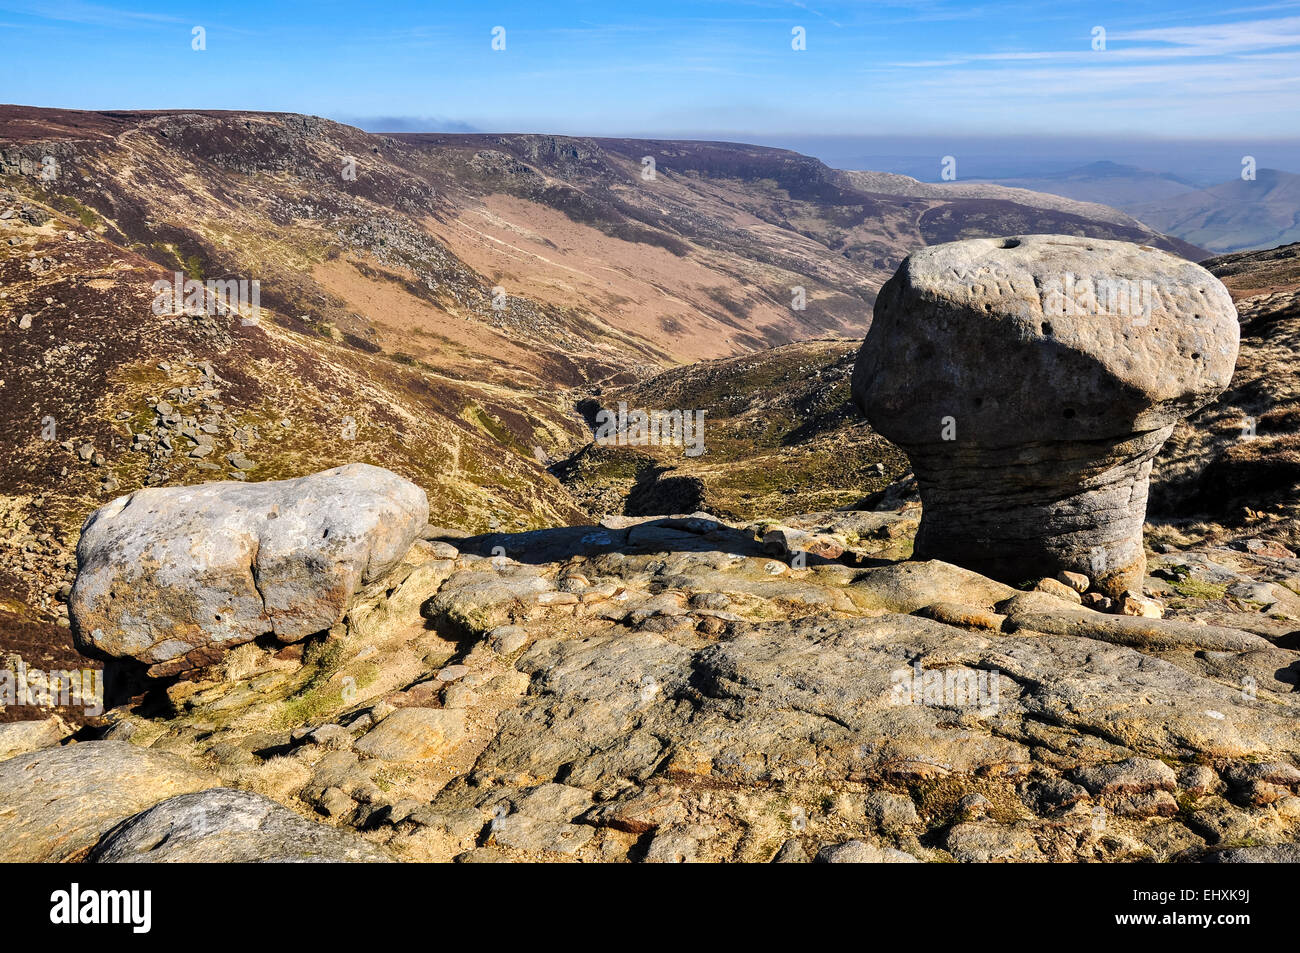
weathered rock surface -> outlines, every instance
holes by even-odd
[[[1223,284],[1199,266],[1144,245],[1051,235],[1032,235],[1005,239],[976,239],[926,248],[910,256],[882,289],[853,377],[853,398],[875,429],[904,448],[912,461],[925,507],[914,550],[919,558],[941,558],[1013,583],[1065,570],[1088,574],[1102,592],[1116,596],[1140,582],[1144,563],[1141,532],[1152,460],[1179,420],[1213,399],[1228,386],[1237,355],[1239,333],[1235,308]]]
[[[254,484],[214,483],[185,487],[142,489],[100,508],[86,521],[77,551],[78,574],[68,603],[78,646],[112,656],[135,658],[151,665],[153,674],[168,674],[217,659],[229,649],[270,632],[282,642],[293,642],[340,622],[355,591],[395,567],[428,522],[425,491],[389,471],[363,464],[350,464],[303,478]]]
[[[265,796],[226,788],[214,788],[205,791],[173,797],[124,821],[103,836],[87,856],[87,861],[102,863],[141,862],[203,863],[292,862],[385,862],[393,858],[355,833],[308,821]]]
[[[168,717],[114,709],[110,734],[212,766],[221,786],[259,793],[328,825],[304,837],[353,832],[397,859],[464,861],[1084,861],[1250,860],[1282,855],[1300,840],[1300,665],[1289,602],[1268,609],[1184,599],[1170,589],[1165,619],[1128,618],[1095,612],[1060,592],[1023,591],[941,560],[890,562],[873,556],[874,534],[857,513],[822,513],[783,520],[848,542],[843,560],[776,558],[763,547],[764,528],[695,517],[609,520],[607,525],[457,539],[455,554],[422,542],[379,585],[365,588],[336,627],[298,646],[248,644],[168,689],[176,711]],[[1183,580],[1182,568],[1227,584],[1252,578],[1285,579],[1291,564],[1244,548],[1196,548],[1152,557],[1158,571]],[[112,841],[112,850],[140,859],[207,858],[203,844],[180,835],[195,812],[176,799],[158,809],[138,840]],[[286,841],[231,822],[231,844],[211,857],[271,857]],[[146,802],[92,827],[87,846]],[[258,816],[265,803],[250,801],[229,816]],[[1144,594],[1166,581],[1148,576]]]
[[[121,741],[101,741],[45,750],[0,761],[0,860],[7,862],[69,861],[81,859],[105,831],[126,818],[165,799],[213,786],[218,782],[173,754],[140,748]]]
[[[45,719],[0,723],[0,761],[57,745],[70,731],[57,715]]]
[[[226,758],[226,784],[270,784],[278,799],[363,831],[402,859],[682,862],[708,860],[1018,861],[1195,859],[1241,842],[1283,846],[1300,840],[1300,703],[1281,673],[1300,666],[1300,652],[1246,612],[1215,620],[1125,618],[1095,612],[1059,594],[1017,589],[938,559],[855,568],[836,561],[784,562],[764,550],[763,529],[698,518],[622,519],[608,525],[461,539],[455,559],[411,553],[424,561],[353,609],[332,637],[329,669],[277,687],[274,657],[247,670],[247,681],[191,694],[184,714],[172,724],[125,719],[197,758]],[[312,712],[286,748],[253,728],[301,714]],[[862,539],[830,513],[814,522],[844,540]],[[187,724],[226,725],[197,738]]]
[[[813,860],[820,863],[918,863],[916,858],[904,852],[891,848],[882,849],[877,846],[854,840],[842,844],[823,848]]]
[[[422,761],[431,759],[459,744],[465,733],[463,712],[441,709],[410,707],[398,709],[360,739],[355,746],[357,750],[383,760],[396,761]]]

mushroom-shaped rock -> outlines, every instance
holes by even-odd
[[[77,550],[78,572],[68,603],[77,646],[94,654],[139,659],[160,677],[214,661],[228,649],[269,633],[288,643],[329,628],[342,619],[355,592],[396,566],[428,522],[427,498],[423,489],[387,470],[364,464],[350,464],[305,477],[264,483],[223,482],[181,487],[146,488],[116,499],[93,513],[84,524]]]
[[[875,429],[906,451],[913,465],[925,509],[914,547],[916,558],[947,560],[1010,583],[1072,570],[1088,574],[1102,591],[1116,594],[1139,585],[1145,565],[1142,531],[1152,461],[1178,421],[1219,395],[1231,380],[1238,349],[1239,328],[1234,304],[1222,284],[1201,266],[1144,245],[1052,235],[962,241],[926,248],[908,257],[878,295],[872,324],[857,359],[852,382],[853,399]]]

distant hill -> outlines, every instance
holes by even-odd
[[[1204,189],[1175,175],[1102,160],[1061,173],[983,180],[990,185],[1034,191],[1119,209],[1153,229],[1213,252],[1264,249],[1300,239],[1300,175],[1272,169],[1260,169],[1252,182],[1238,178]],[[930,186],[956,194],[978,186],[974,181]]]
[[[1138,167],[1107,161],[1099,161],[1062,172],[1019,177],[1011,177],[979,180],[1002,186],[1048,193],[1086,202],[1112,206],[1131,213],[1133,205],[1173,198],[1198,191],[1196,185],[1172,174],[1145,170]]]
[[[1272,169],[1260,169],[1252,182],[1236,179],[1202,190],[1129,206],[1125,209],[1152,226],[1214,251],[1224,252],[1264,248],[1300,240],[1300,175]]]

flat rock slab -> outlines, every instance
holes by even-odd
[[[854,589],[867,595],[869,600],[890,611],[909,613],[938,602],[957,602],[986,609],[1017,595],[1016,590],[972,571],[939,560],[898,563],[863,571],[852,583]]]
[[[176,755],[141,748],[126,742],[105,741],[81,743],[22,755],[0,763],[0,862],[60,862],[80,860],[106,831],[123,820],[163,800],[217,785],[217,780],[197,770]]]
[[[1086,766],[1075,773],[1075,779],[1092,794],[1139,794],[1157,790],[1173,792],[1176,788],[1176,776],[1174,771],[1163,762],[1151,759],[1130,758],[1110,764]]]
[[[309,821],[262,795],[225,788],[217,788],[171,798],[122,822],[104,836],[87,857],[88,862],[115,863],[386,862],[392,857],[357,834]]]
[[[399,708],[365,734],[354,746],[357,751],[386,761],[427,761],[453,750],[464,739],[466,731],[464,710],[455,709],[438,709],[418,707]]]
[[[527,565],[503,564],[501,569],[493,569],[489,559],[485,564],[453,573],[421,610],[426,618],[442,624],[457,634],[478,637],[506,622],[514,610],[536,604],[541,596],[553,590],[553,586]]]
[[[979,863],[1000,862],[1027,862],[1041,860],[1042,856],[1031,830],[1021,826],[1004,826],[982,823],[961,823],[953,826],[946,835],[944,846],[958,861]]]
[[[595,829],[586,825],[578,825],[551,821],[522,814],[513,814],[492,822],[491,829],[492,841],[495,845],[529,851],[543,851],[566,854],[578,851],[594,837]]]
[[[45,719],[0,723],[0,761],[57,745],[69,732],[67,727],[56,715]]]
[[[1201,625],[1179,620],[1150,619],[1109,615],[1095,612],[1013,611],[1008,614],[1008,628],[1015,632],[1024,629],[1046,634],[1076,636],[1156,651],[1183,647],[1234,653],[1270,648],[1271,644],[1264,638],[1236,629],[1221,626]]]
[[[99,509],[85,523],[77,550],[78,574],[68,603],[78,647],[117,657],[131,657],[151,665],[153,675],[166,675],[217,659],[226,650],[270,632],[287,643],[324,630],[341,620],[357,588],[381,577],[399,562],[428,521],[427,497],[421,488],[389,471],[364,464],[351,464],[302,478],[254,484],[233,482],[138,490]]]
[[[886,615],[864,619],[732,624],[729,639],[695,651],[650,633],[536,643],[517,664],[534,679],[526,704],[501,716],[496,735],[476,763],[475,775],[482,784],[520,776],[552,777],[564,768],[566,783],[590,789],[658,771],[743,784],[768,783],[794,772],[820,777],[908,781],[948,776],[1021,778],[1034,766],[1030,745],[983,729],[981,719],[1053,726],[1086,736],[1119,740],[1146,757],[1237,759],[1300,755],[1299,705],[1243,701],[1242,692],[1123,646],[1064,636],[1006,636],[966,631],[916,616]]]
[[[818,852],[814,862],[823,863],[919,863],[917,858],[905,852],[892,848],[884,848],[857,840],[852,840],[844,843],[827,847]]]

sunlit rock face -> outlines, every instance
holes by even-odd
[[[428,520],[426,491],[388,470],[355,462],[302,478],[258,483],[221,482],[190,486],[141,489],[99,508],[86,521],[78,547],[78,573],[68,602],[78,646],[106,656],[134,658],[148,665],[152,674],[167,675],[218,660],[227,650],[269,633],[282,642],[293,642],[329,628],[342,619],[353,594],[397,565]]]
[[[948,560],[1003,580],[1017,581],[1065,570],[1087,573],[1102,591],[1119,593],[1138,584],[1145,566],[1142,533],[1151,463],[1177,422],[1216,397],[1230,382],[1238,351],[1238,318],[1227,289],[1201,266],[1144,245],[1054,235],[959,241],[927,248],[908,257],[882,289],[852,378],[854,400],[876,430],[903,448],[913,463],[925,509],[915,546],[916,558]]]

